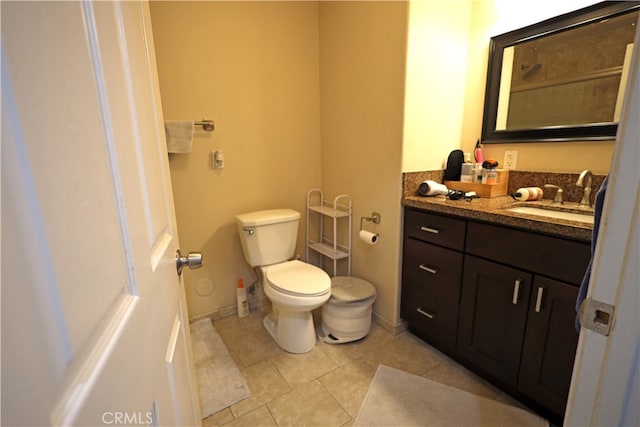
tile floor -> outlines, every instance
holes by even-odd
[[[243,375],[251,392],[251,396],[203,420],[203,427],[218,426],[350,426],[354,423],[378,364],[384,364],[471,392],[484,397],[519,406],[513,399],[453,361],[410,333],[395,337],[373,323],[369,336],[357,342],[332,346],[319,341],[311,352],[304,354],[290,354],[279,348],[262,325],[262,318],[266,313],[255,309],[249,317],[242,319],[232,316],[213,321],[213,323]]]

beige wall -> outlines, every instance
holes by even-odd
[[[341,193],[351,194],[353,201],[353,245],[352,274],[370,281],[377,287],[378,295],[373,311],[386,325],[395,326],[399,321],[399,266],[401,218],[401,169],[403,114],[408,3],[403,2],[320,2],[320,57],[322,137],[322,180],[325,193],[332,197]],[[381,224],[367,225],[368,229],[380,233],[379,243],[374,246],[367,245],[357,239],[361,216],[370,216],[373,211],[381,213]]]
[[[446,159],[451,151],[460,148],[462,125],[465,102],[465,80],[467,76],[468,49],[472,7],[470,1],[432,0],[428,1],[410,1],[409,33],[406,76],[406,90],[402,170],[408,172],[440,169],[445,166]]]
[[[199,119],[206,117],[215,120],[215,132],[197,132],[191,154],[170,154],[170,164],[182,251],[203,251],[204,267],[184,274],[190,316],[193,317],[235,305],[236,279],[242,276],[247,284],[254,280],[254,274],[243,259],[233,216],[243,212],[287,206],[304,213],[306,190],[321,185],[318,38],[318,10],[316,2],[159,2],[150,3],[158,66],[164,119]],[[210,169],[211,150],[223,150],[226,168],[219,170]],[[301,223],[297,252],[304,255],[304,223]]]

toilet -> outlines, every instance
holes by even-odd
[[[235,217],[242,248],[245,259],[250,266],[259,268],[264,291],[272,304],[273,310],[263,320],[263,324],[278,345],[286,351],[293,353],[305,353],[312,350],[316,342],[316,336],[311,312],[328,301],[331,295],[331,280],[327,273],[317,267],[298,260],[292,260],[295,250],[300,213],[291,209],[273,209],[241,214]]]

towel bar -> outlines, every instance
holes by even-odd
[[[200,120],[202,121],[194,121],[194,125],[198,126],[198,125],[203,127],[203,130],[208,131],[213,131],[214,129],[214,124],[213,120],[205,119]]]

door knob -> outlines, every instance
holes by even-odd
[[[190,269],[196,269],[202,267],[202,254],[198,252],[191,252],[186,256],[182,256],[182,255],[179,249],[176,252],[176,264],[178,275],[181,275],[182,269],[186,266]]]

